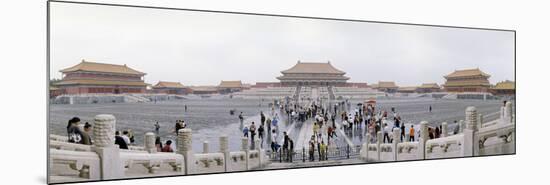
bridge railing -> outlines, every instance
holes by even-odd
[[[166,152],[158,152],[155,143],[156,135],[150,132],[145,134],[145,146],[134,146],[126,150],[114,144],[115,118],[111,115],[99,115],[94,118],[93,136],[95,145],[86,145],[66,142],[61,136],[50,135],[50,166],[55,168],[59,173],[50,173],[51,183],[57,183],[67,181],[75,181],[75,179],[70,180],[74,175],[67,178],[66,167],[61,167],[67,165],[78,173],[77,180],[96,180],[119,179],[128,177],[161,175],[215,173],[220,172],[241,171],[259,168],[265,166],[270,162],[267,157],[264,150],[258,147],[252,149],[248,148],[248,138],[243,138],[242,151],[232,152],[228,151],[228,136],[220,136],[220,152],[208,152],[208,146],[206,141],[202,153],[193,153],[191,146],[191,129],[180,129],[176,143],[178,151],[174,153]],[[255,146],[260,146],[260,140],[257,138]],[[137,168],[144,168],[144,171]]]
[[[483,116],[477,113],[476,107],[468,107],[465,112],[465,121],[460,121],[459,126],[459,133],[452,135],[447,130],[447,123],[442,123],[442,138],[429,139],[427,127],[428,123],[424,121],[420,123],[420,137],[418,141],[414,142],[402,142],[398,139],[394,139],[392,143],[388,144],[381,144],[381,132],[377,132],[377,143],[370,143],[370,134],[366,135],[366,142],[362,146],[360,159],[368,162],[387,161],[418,160],[425,159],[450,158],[487,155],[510,154],[515,153],[515,120],[512,114],[512,106],[509,101],[505,106],[501,108],[499,119],[491,121],[487,125],[483,121]],[[400,129],[394,128],[392,138],[399,138]]]

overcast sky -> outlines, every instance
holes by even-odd
[[[491,75],[491,83],[506,80],[514,80],[514,36],[512,32],[403,25],[358,22],[248,15],[170,10],[57,3],[51,3],[50,27],[51,31],[51,54],[50,73],[52,78],[61,78],[60,69],[75,65],[83,59],[91,61],[116,64],[126,64],[130,67],[146,73],[145,82],[154,84],[159,81],[178,81],[186,85],[216,85],[222,80],[241,80],[246,83],[279,81],[274,77],[281,76],[280,71],[290,68],[299,60],[303,62],[330,62],[335,67],[346,72],[350,82],[360,82],[375,83],[379,81],[394,81],[401,86],[419,85],[426,82],[444,83],[443,76],[457,69],[478,68]]]

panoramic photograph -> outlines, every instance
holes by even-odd
[[[51,2],[49,6],[48,111],[48,183],[61,183],[267,170],[486,156],[516,154],[515,99],[515,31],[504,30],[453,27],[240,13]]]

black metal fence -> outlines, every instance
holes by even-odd
[[[272,151],[268,151],[269,157],[272,162],[310,162],[314,161],[337,160],[348,159],[353,158],[357,158],[361,149],[361,145],[345,145],[343,146],[330,146],[326,147],[324,151],[318,151],[321,149],[318,147],[312,149],[303,147],[302,149],[286,150],[281,148],[274,152]]]

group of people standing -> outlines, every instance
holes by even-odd
[[[68,137],[67,141],[71,143],[75,143],[87,145],[93,145],[92,130],[92,125],[86,121],[84,124],[79,123],[82,121],[77,117],[73,117],[68,121],[67,130],[67,137]],[[135,141],[134,132],[130,129],[122,131],[115,131],[115,142],[119,147],[121,149],[128,149],[130,145],[133,145]]]

